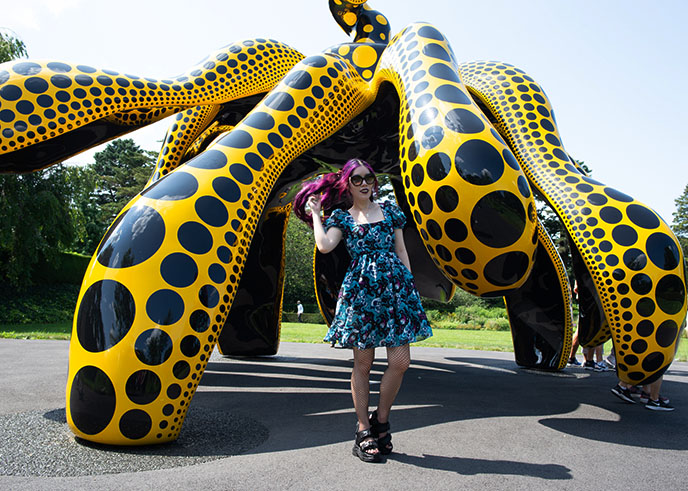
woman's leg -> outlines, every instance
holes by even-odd
[[[374,348],[362,350],[353,347],[354,361],[354,365],[351,378],[351,388],[353,401],[358,421],[358,431],[364,430],[370,426],[368,414],[369,400],[369,380],[370,372],[374,359]]]
[[[410,364],[410,348],[408,344],[397,347],[388,347],[387,351],[388,367],[384,373],[381,381],[380,388],[379,402],[377,412],[379,422],[384,423],[388,421],[391,408],[401,385],[404,375]],[[379,436],[385,436],[387,433],[383,433]]]

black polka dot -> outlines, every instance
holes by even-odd
[[[487,185],[492,184],[500,179],[504,171],[504,164],[500,153],[490,144],[481,140],[469,140],[461,145],[457,151],[454,161],[457,170],[462,178],[472,184],[479,185]]]
[[[430,156],[427,165],[427,173],[431,180],[438,181],[444,179],[449,173],[451,169],[451,158],[446,153],[438,152]]]
[[[246,166],[242,164],[232,164],[229,169],[231,176],[237,181],[242,184],[248,185],[253,182],[253,175],[250,169]]]
[[[170,325],[176,323],[182,316],[184,312],[184,303],[182,297],[175,291],[168,289],[162,289],[153,293],[146,302],[146,311],[148,316],[154,323],[162,325]]]
[[[181,380],[185,378],[189,375],[190,371],[190,365],[185,361],[177,361],[173,367],[173,374],[176,378]]]
[[[509,166],[515,170],[520,170],[520,167],[518,162],[513,153],[507,148],[502,151],[502,155],[505,161]]]
[[[219,302],[220,296],[218,290],[214,286],[210,285],[204,285],[199,291],[199,299],[204,306],[208,308],[214,308]]]
[[[293,97],[289,94],[285,92],[278,92],[270,95],[265,101],[265,105],[270,108],[279,111],[290,111],[294,106],[294,101]]]
[[[612,237],[614,241],[618,244],[622,246],[630,246],[636,243],[638,236],[636,231],[631,227],[627,225],[617,225],[612,231]]]
[[[485,126],[481,119],[470,111],[461,108],[457,108],[448,112],[445,117],[445,124],[447,128],[455,132],[467,134],[478,133],[484,130]]]
[[[14,85],[6,85],[0,88],[0,98],[9,101],[16,101],[22,97],[22,90],[18,87]]]
[[[634,353],[639,354],[643,354],[646,350],[647,352],[648,344],[645,340],[635,340],[631,345],[631,349]]]
[[[153,371],[147,370],[138,370],[128,377],[126,384],[125,389],[128,398],[134,403],[142,405],[148,404],[154,401],[160,393],[162,387],[160,379]]]
[[[69,410],[72,420],[77,429],[86,435],[94,435],[104,430],[110,423],[114,414],[116,406],[116,395],[113,383],[105,372],[94,366],[83,366],[75,375],[70,389]]]
[[[623,193],[612,188],[608,187],[604,189],[605,194],[611,198],[623,202],[630,202],[634,199]]]
[[[658,281],[655,293],[657,304],[662,311],[669,315],[673,315],[679,313],[683,307],[686,297],[685,285],[679,276],[671,274],[663,277]]]
[[[195,201],[195,209],[200,219],[210,226],[217,227],[225,225],[228,220],[228,212],[226,208],[219,199],[211,196],[203,196]]]
[[[218,144],[232,148],[243,149],[250,147],[253,143],[253,139],[250,133],[240,129],[233,129],[230,133],[223,137],[217,142]]]
[[[481,198],[475,206],[471,214],[471,227],[475,236],[485,245],[497,248],[509,246],[519,240],[524,231],[526,223],[525,211],[519,198],[510,192],[502,191],[494,191]]]
[[[440,100],[446,102],[458,104],[471,104],[471,101],[467,95],[454,85],[444,84],[446,85],[442,85],[435,90],[435,97]]]
[[[525,177],[521,175],[522,176],[519,176],[517,180],[517,184],[519,191],[524,198],[528,198],[531,196],[531,192],[530,187]]]
[[[165,224],[159,213],[153,208],[142,205],[135,205],[117,218],[104,237],[97,253],[97,259],[100,264],[109,268],[124,268],[140,264],[154,255],[163,243],[165,236]]]
[[[442,236],[442,228],[435,220],[429,219],[426,224],[426,226],[428,233],[432,238],[436,240],[440,240]],[[449,256],[449,259],[444,259],[448,261],[451,257],[451,255],[447,249],[446,256]],[[439,250],[439,245],[438,248]]]
[[[446,213],[452,212],[458,207],[459,197],[455,189],[449,186],[441,186],[437,191],[435,195],[435,201],[437,205],[440,210]]]
[[[156,366],[165,362],[172,355],[173,346],[171,338],[165,331],[158,329],[149,329],[140,334],[136,340],[134,350],[137,357],[141,362],[147,365]]]
[[[167,389],[166,393],[168,398],[173,400],[179,397],[181,393],[181,388],[179,384],[174,383],[170,385]]]
[[[424,179],[424,172],[423,167],[419,164],[415,164],[411,170],[411,179],[414,185],[415,186],[420,187]]]
[[[648,372],[653,372],[657,370],[664,364],[665,358],[663,354],[659,352],[652,352],[647,355],[642,364],[643,369]]]
[[[622,213],[617,209],[610,206],[606,206],[600,210],[600,218],[605,222],[611,224],[615,224],[621,221],[622,217]]]
[[[444,136],[444,131],[440,126],[434,126],[427,129],[424,133],[422,139],[422,146],[426,149],[431,149],[437,146],[442,140]]]
[[[30,76],[38,74],[42,69],[41,65],[33,62],[21,62],[12,66],[12,70],[16,73],[20,75],[26,76]]]
[[[88,287],[81,300],[77,314],[76,325],[77,337],[81,346],[88,352],[102,352],[114,346],[122,340],[132,327],[136,311],[134,298],[128,289],[119,282],[112,280],[100,280]]]
[[[310,56],[304,59],[301,63],[310,66],[314,67],[319,68],[325,67],[327,64],[327,60],[323,56],[319,56]]]
[[[208,269],[208,274],[211,280],[216,283],[221,283],[225,281],[226,277],[226,273],[224,268],[219,264],[215,263],[210,265]]]
[[[671,270],[678,267],[680,255],[678,247],[672,238],[665,234],[657,232],[652,234],[647,240],[646,245],[647,253],[652,263],[661,269],[666,270]]]
[[[458,248],[455,252],[455,257],[461,262],[465,264],[471,264],[475,262],[476,257],[474,253],[470,249],[464,248]]]
[[[443,35],[439,31],[433,27],[429,26],[422,26],[418,31],[418,35],[425,38],[441,41],[445,39]]]
[[[250,152],[245,155],[245,160],[248,165],[253,169],[257,171],[262,170],[263,166],[263,161],[261,157],[254,153]]]
[[[166,404],[162,409],[162,413],[166,416],[170,416],[173,412],[174,410],[174,406],[171,404]]]
[[[44,80],[40,78],[36,77],[32,77],[24,81],[24,86],[26,89],[28,91],[35,94],[41,94],[47,91],[50,85]]]
[[[636,329],[637,334],[643,337],[647,337],[651,335],[654,331],[654,324],[649,320],[646,319],[639,322]]]
[[[451,61],[451,57],[449,53],[443,47],[435,43],[431,43],[423,46],[423,54],[429,57],[438,59],[449,62]]]
[[[241,190],[235,181],[226,177],[221,176],[214,179],[212,183],[212,187],[219,197],[228,202],[233,203],[237,202],[241,197]]]
[[[220,246],[217,251],[217,255],[221,262],[228,264],[231,260],[231,256],[232,258],[231,252],[228,248],[224,246]],[[229,232],[224,236],[226,237],[235,235]],[[227,241],[232,245],[235,239],[231,239],[231,244],[229,240]]]
[[[198,189],[198,183],[195,177],[188,173],[184,172],[173,172],[154,183],[143,191],[141,194],[147,198],[152,199],[172,201],[181,200],[192,196]]]
[[[66,76],[62,75],[55,75],[51,77],[50,81],[52,85],[58,88],[64,89],[70,87],[72,82],[70,78]]]
[[[198,269],[194,260],[186,254],[182,253],[172,253],[163,259],[160,270],[163,280],[172,286],[182,288],[190,286],[198,278]]]
[[[200,333],[205,332],[209,328],[210,324],[210,317],[205,311],[201,310],[196,310],[190,315],[189,321],[191,328],[195,331]]]
[[[145,411],[137,409],[127,411],[120,419],[119,425],[120,433],[127,438],[135,440],[145,437],[151,429],[152,423],[150,416]]]
[[[529,260],[528,255],[520,251],[512,251],[498,256],[489,261],[485,267],[483,273],[486,280],[497,286],[503,287],[512,285],[522,279],[529,267]]]
[[[213,240],[212,236],[208,229],[202,224],[195,222],[186,222],[179,227],[178,234],[178,239],[181,245],[188,251],[197,254],[205,254],[212,248]]]
[[[184,337],[180,343],[180,349],[183,355],[187,357],[192,357],[196,355],[200,350],[201,344],[198,338],[192,335],[189,335]]]
[[[264,130],[268,130],[272,129],[275,125],[275,121],[273,117],[269,114],[264,112],[259,111],[250,114],[244,119],[243,123],[253,128]]]
[[[627,207],[626,212],[627,216],[633,223],[639,227],[647,229],[653,229],[658,227],[660,223],[659,218],[648,208],[636,204],[632,204]]]
[[[654,313],[655,309],[655,304],[653,300],[647,297],[639,300],[636,305],[636,310],[638,314],[644,317],[649,317]]]
[[[601,206],[607,203],[608,199],[603,195],[598,193],[593,193],[588,196],[588,202],[593,205],[597,206]]]
[[[433,107],[429,107],[423,111],[419,117],[419,124],[426,125],[430,123],[435,119],[438,114],[438,110]]]
[[[631,287],[636,294],[640,295],[644,295],[648,294],[651,290],[653,285],[652,279],[647,275],[643,273],[640,273],[633,276],[631,280]]]
[[[426,191],[422,191],[418,196],[418,205],[422,213],[428,215],[432,212],[434,203],[430,195]]]
[[[227,163],[227,157],[220,151],[212,149],[204,152],[190,160],[185,165],[196,168],[209,169],[218,169],[224,167]]]
[[[673,320],[666,320],[659,325],[656,332],[655,337],[656,342],[660,347],[665,348],[671,346],[676,340],[679,331],[678,326]]]
[[[460,80],[457,72],[445,64],[440,63],[436,63],[431,66],[429,70],[430,75],[436,78],[453,82],[459,84]]]
[[[448,237],[455,242],[461,242],[466,239],[468,235],[468,231],[466,226],[461,220],[454,218],[450,218],[445,224],[445,232]]]
[[[627,250],[624,254],[623,259],[625,266],[634,271],[638,271],[643,269],[647,263],[647,257],[644,252],[639,249],[633,248]]]

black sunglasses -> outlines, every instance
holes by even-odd
[[[352,185],[359,186],[364,182],[369,185],[373,184],[376,180],[375,174],[368,174],[364,176],[356,175],[352,175],[349,179]]]

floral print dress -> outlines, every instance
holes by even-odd
[[[334,317],[324,341],[338,343],[343,346],[364,349],[384,346],[395,347],[422,340],[433,335],[411,273],[401,261],[395,251],[394,229],[403,228],[406,221],[405,214],[393,203],[382,203],[381,207],[384,219],[377,222],[362,224],[356,223],[348,211],[336,209],[323,225],[325,229],[336,227],[342,231],[348,252],[352,260],[343,281],[339,294]]]

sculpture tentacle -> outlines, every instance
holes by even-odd
[[[181,76],[160,80],[123,74],[114,71],[53,61],[28,61],[10,62],[0,65],[0,97],[2,101],[2,120],[4,128],[0,137],[0,172],[27,172],[46,167],[94,146],[163,118],[184,108],[223,103],[233,99],[270,90],[304,55],[283,44],[272,40],[256,39],[233,44],[212,54]]]
[[[70,367],[67,391],[69,423],[76,435],[94,441],[113,444],[139,444],[163,442],[175,439],[239,285],[252,237],[271,190],[285,167],[296,157],[340,128],[374,100],[367,86],[354,70],[331,56],[314,56],[304,59],[241,123],[202,153],[144,190],[116,219],[91,262],[82,286],[70,349]]]
[[[400,96],[400,145],[401,170],[407,199],[416,225],[434,262],[455,284],[472,293],[487,296],[502,296],[522,285],[530,272],[535,251],[536,217],[531,190],[511,151],[472,100],[457,74],[458,68],[455,58],[444,36],[431,25],[420,23],[411,25],[395,36],[383,56],[372,83],[392,82]]]
[[[655,212],[626,194],[582,174],[565,152],[558,133],[551,106],[543,90],[523,71],[510,65],[493,62],[475,62],[461,65],[460,72],[473,92],[496,118],[495,125],[512,147],[532,185],[545,197],[563,222],[591,278],[611,331],[617,358],[617,369],[620,380],[634,384],[648,383],[661,376],[673,359],[686,313],[686,289],[681,249],[669,227]]]

